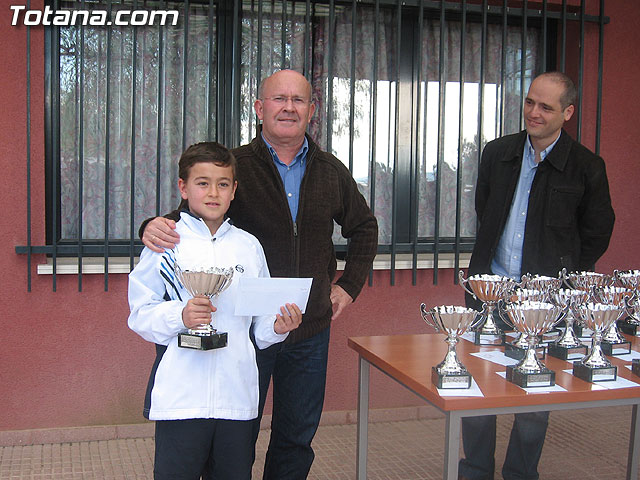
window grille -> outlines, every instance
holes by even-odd
[[[85,257],[103,257],[105,285],[108,289],[109,260],[119,256],[129,257],[130,268],[142,247],[136,233],[143,219],[168,212],[178,206],[177,159],[189,144],[212,139],[233,147],[250,141],[258,130],[253,105],[260,81],[281,67],[301,71],[311,82],[317,109],[308,131],[321,147],[333,153],[348,166],[380,223],[379,254],[389,256],[392,284],[398,257],[408,254],[415,275],[420,254],[432,255],[436,283],[441,254],[452,254],[456,270],[462,253],[471,251],[475,234],[474,189],[480,153],[486,141],[522,129],[522,100],[533,77],[549,69],[578,71],[578,88],[583,88],[585,22],[598,25],[599,47],[596,151],[599,147],[604,0],[595,16],[585,14],[586,0],[576,8],[561,2],[519,2],[417,1],[155,1],[50,1],[51,9],[119,11],[137,9],[179,11],[177,25],[155,25],[46,27],[46,153],[47,245],[32,245],[29,230],[27,245],[15,247],[18,253],[31,253],[46,253],[52,260],[54,290],[57,257],[77,257],[80,289]],[[339,253],[345,249],[337,227],[334,238]],[[578,140],[583,119],[578,105]],[[33,87],[27,71],[27,93]],[[31,48],[27,29],[27,56]]]

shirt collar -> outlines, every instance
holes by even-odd
[[[309,145],[307,137],[305,135],[303,143],[300,149],[296,155],[291,165],[295,164],[299,160],[302,165],[306,159],[307,153],[309,149]],[[274,161],[281,164],[281,165],[285,165],[279,158],[275,150],[271,145],[266,139],[262,133],[261,134],[262,138],[266,145]]]
[[[526,153],[525,157],[530,158],[535,165],[535,152],[531,143],[529,134],[528,136],[527,134],[525,144],[525,153]],[[560,131],[556,139],[545,149],[540,153],[541,162],[545,160],[546,156],[550,153],[560,138],[562,131]]]

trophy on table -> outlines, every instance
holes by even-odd
[[[474,275],[465,280],[464,273],[461,269],[459,272],[459,280],[462,287],[475,298],[483,302],[482,316],[474,330],[475,337],[474,342],[477,345],[502,345],[504,342],[505,334],[498,326],[495,321],[494,314],[495,309],[499,302],[509,291],[515,287],[516,282],[510,278],[497,275],[485,274]],[[470,288],[464,285],[468,284]]]
[[[554,327],[561,317],[561,309],[557,306],[550,303],[526,300],[522,302],[508,303],[505,308],[507,316],[506,321],[517,330],[526,336],[529,346],[524,356],[516,366],[507,366],[506,379],[522,387],[555,386],[555,372],[549,369],[539,361],[536,355],[536,345],[538,341],[538,337]]]
[[[561,276],[557,277],[553,277],[542,275],[537,275],[533,276],[529,274],[522,275],[521,287],[526,289],[537,290],[547,292],[547,291],[560,289],[564,280]]]
[[[540,290],[534,289],[520,288],[509,293],[504,301],[507,306],[510,303],[520,303],[528,300],[531,301],[548,302],[548,294]],[[526,335],[521,332],[516,330],[517,336],[513,342],[505,341],[505,355],[518,360],[522,359],[525,355],[529,347],[529,342]],[[545,346],[538,343],[536,345],[537,355],[544,360],[546,351]],[[499,310],[501,316],[506,323],[509,323],[502,314]]]
[[[592,344],[588,354],[582,360],[574,362],[573,367],[573,375],[584,380],[589,382],[600,381],[609,381],[616,380],[617,376],[617,367],[611,364],[604,354],[601,347],[601,342],[603,334],[617,319],[622,313],[621,309],[613,304],[589,303],[580,306],[576,309],[582,321],[593,331],[592,338]]]
[[[480,316],[476,310],[459,306],[440,306],[427,310],[426,305],[422,302],[420,309],[423,320],[439,332],[446,333],[447,337],[448,351],[443,361],[436,366],[432,366],[432,382],[439,388],[470,388],[472,383],[472,377],[466,368],[459,360],[456,353],[456,345],[460,336],[473,326]]]
[[[624,321],[620,322],[620,330],[625,333],[635,336],[640,336],[640,292],[636,291],[633,296],[625,297],[625,302],[626,312],[628,316]],[[634,326],[633,330],[629,329]]]
[[[608,287],[593,287],[592,296],[596,302],[615,306],[620,309],[620,316],[617,320],[624,314],[626,306],[624,301],[634,295],[632,291],[622,287],[606,286]],[[615,320],[603,334],[601,347],[605,355],[624,355],[631,353],[631,342],[625,339],[619,332]]]
[[[535,275],[527,274],[523,275],[520,284],[521,288],[531,290],[535,290],[543,292],[547,294],[547,298],[539,300],[541,301],[550,301],[548,295],[555,291],[559,290],[562,286],[564,279],[560,271],[558,277],[553,277],[539,274]],[[541,340],[543,344],[554,342],[558,339],[562,332],[559,328],[554,328],[546,333]],[[535,298],[530,299],[535,301]]]
[[[581,305],[587,302],[589,298],[589,294],[586,290],[570,289],[559,289],[550,293],[550,301],[562,308],[565,314],[563,319],[565,323],[565,329],[561,336],[554,342],[548,345],[548,351],[549,355],[563,360],[570,361],[579,359],[586,355],[588,348],[580,340],[576,334],[574,328],[574,323],[577,317],[576,308]]]
[[[612,276],[600,273],[589,271],[583,271],[567,273],[566,268],[563,268],[560,274],[568,288],[583,290],[589,293],[592,292],[593,287],[603,287],[612,285],[614,280]],[[582,326],[577,324],[576,323],[575,328],[576,333],[579,337],[583,336]]]
[[[223,268],[215,267],[199,270],[182,270],[176,263],[175,270],[177,278],[193,297],[200,295],[205,296],[212,300],[222,293],[231,284],[234,268]],[[178,335],[178,347],[200,350],[208,350],[226,347],[228,339],[228,332],[219,332],[210,324],[200,324]],[[212,323],[216,313],[212,313]]]
[[[625,300],[627,307],[628,318],[618,321],[618,328],[624,333],[635,336],[640,336],[640,270],[626,270],[624,271],[614,270],[614,276],[620,286],[634,291],[633,297]]]

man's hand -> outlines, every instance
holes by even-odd
[[[211,323],[211,313],[216,311],[216,309],[211,303],[210,299],[203,295],[198,295],[198,296],[191,298],[184,307],[182,313],[182,319],[185,326],[190,329],[196,326]]]
[[[296,304],[287,304],[284,306],[280,307],[281,314],[276,314],[276,320],[274,324],[274,331],[278,334],[282,334],[295,329],[300,325],[302,318],[302,312]]]
[[[159,253],[163,253],[165,249],[170,249],[175,248],[176,244],[179,243],[179,235],[175,232],[176,222],[164,217],[156,217],[146,225],[142,238],[143,244],[153,251]]]
[[[335,284],[331,286],[330,298],[332,305],[333,310],[332,321],[338,318],[344,308],[354,302],[353,300],[347,292],[343,288]]]

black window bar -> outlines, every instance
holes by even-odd
[[[102,27],[105,37],[97,38],[89,26],[70,27],[63,40],[71,42],[63,51],[61,30],[66,27],[45,26],[45,68],[46,244],[33,245],[31,205],[31,59],[32,45],[29,26],[25,27],[27,116],[27,220],[26,245],[15,246],[17,254],[26,254],[29,292],[34,254],[47,255],[52,263],[52,287],[55,292],[60,257],[76,257],[79,291],[86,257],[103,257],[105,291],[113,257],[128,257],[131,269],[142,246],[136,235],[140,216],[137,187],[150,165],[155,169],[152,214],[159,215],[175,207],[166,191],[174,188],[164,180],[173,173],[176,151],[170,148],[169,116],[176,107],[174,94],[180,98],[180,148],[184,149],[192,141],[206,139],[221,141],[232,148],[256,131],[257,120],[253,115],[243,116],[243,105],[251,104],[261,80],[277,68],[297,68],[314,83],[324,114],[320,145],[336,153],[339,74],[348,82],[348,146],[345,161],[352,173],[356,168],[355,144],[361,119],[368,121],[367,197],[374,213],[382,215],[375,202],[388,186],[377,181],[383,171],[391,170],[390,240],[380,240],[378,252],[390,256],[390,284],[394,284],[399,255],[409,255],[413,285],[417,282],[420,253],[433,256],[433,282],[437,284],[442,254],[453,254],[454,269],[460,268],[460,255],[471,250],[474,241],[461,226],[465,144],[463,139],[465,84],[478,83],[476,159],[479,163],[485,135],[484,105],[487,70],[488,28],[501,27],[502,46],[499,63],[495,133],[502,136],[514,126],[507,123],[506,98],[508,29],[514,25],[520,27],[519,127],[522,123],[522,97],[533,74],[550,69],[567,70],[568,22],[579,23],[578,87],[581,94],[584,87],[584,45],[587,21],[599,25],[595,149],[598,154],[600,147],[604,26],[608,23],[604,0],[600,0],[598,15],[587,15],[585,0],[576,9],[563,0],[560,6],[544,0],[540,3],[502,1],[502,5],[482,3],[398,0],[269,2],[253,0],[193,0],[184,2],[123,0],[95,2],[53,0],[47,3],[54,9],[105,9],[110,16],[117,8],[178,10],[180,19],[179,26],[157,25],[150,27]],[[98,105],[103,116],[97,126],[105,139],[97,160],[104,162],[102,239],[85,237],[85,194],[98,186],[89,183],[84,171],[96,158],[86,147],[87,125],[96,119],[84,106],[89,88],[86,81],[103,72],[109,79],[116,70],[130,81],[128,114],[122,87],[106,80]],[[73,56],[75,108],[74,147],[76,178],[76,239],[68,235],[63,224],[61,136],[61,75],[70,71],[61,69],[61,56]],[[111,168],[123,158],[114,150],[115,126],[120,120],[129,122],[129,163],[128,239],[113,231],[110,204],[114,201]],[[455,166],[455,217],[442,224],[444,157],[448,98],[447,81],[455,78],[458,83],[458,133]],[[422,234],[419,227],[422,218],[419,197],[427,146],[427,131],[437,130],[433,232]],[[155,78],[154,143],[151,163],[141,162],[138,146],[140,124],[147,121],[141,106],[146,100],[143,85],[148,75]],[[429,84],[435,80],[423,68],[437,52],[424,46],[428,23],[438,26],[437,122],[427,124]],[[445,39],[451,25],[460,28],[458,75],[452,76],[445,58]],[[479,73],[472,73],[468,66],[469,25],[480,25]],[[358,36],[363,28],[373,30],[373,53],[367,60],[371,73],[365,78],[358,60],[363,48]],[[540,30],[539,71],[533,72],[528,62],[530,27]],[[350,25],[349,66],[339,65],[336,38],[344,33],[348,17]],[[204,124],[195,137],[190,111],[203,90]],[[357,81],[367,80],[368,113],[361,114],[355,97],[362,93]],[[319,80],[314,77],[315,55],[321,47],[327,68]],[[178,51],[182,64],[180,79],[168,76],[169,64]],[[205,44],[204,76],[191,64],[192,57],[200,58],[199,43]],[[250,69],[242,65],[246,41],[258,60]],[[279,30],[279,59],[272,58],[276,44],[264,36]],[[577,140],[582,138],[582,99],[577,106]],[[302,42],[302,58],[294,65],[292,51]],[[141,58],[145,53],[155,57],[154,72]],[[391,30],[388,41],[381,40],[382,29]],[[336,250],[341,256],[346,246],[337,243]],[[378,21],[383,12],[393,21]],[[95,60],[96,41],[102,54]],[[380,148],[379,141],[386,137],[386,148]],[[149,28],[153,28],[155,41],[150,40]],[[181,33],[181,45],[173,38]],[[385,102],[391,109],[379,111]],[[111,108],[115,102],[125,110]]]

